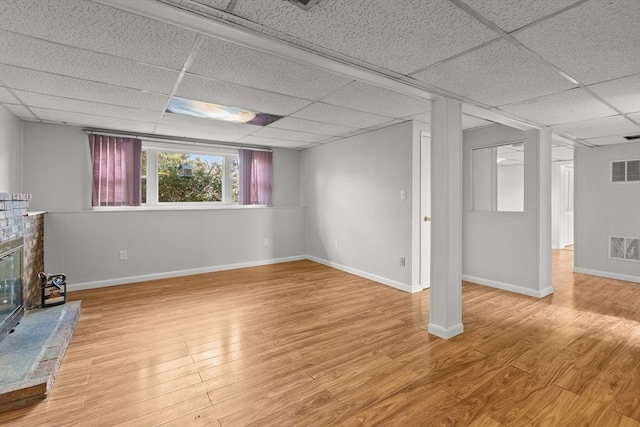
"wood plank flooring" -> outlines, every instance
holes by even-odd
[[[463,284],[465,334],[447,341],[427,334],[429,291],[409,294],[308,261],[303,261],[70,293],[70,299],[83,300],[83,312],[50,397],[36,406],[0,414],[0,424],[23,426],[248,426],[435,426],[439,425],[476,426],[640,426],[640,285],[572,273],[573,251],[554,251],[554,294],[541,300],[468,283]]]

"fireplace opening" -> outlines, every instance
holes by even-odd
[[[24,311],[22,273],[24,238],[22,237],[0,244],[0,340],[5,337],[7,333],[11,333],[22,317]]]

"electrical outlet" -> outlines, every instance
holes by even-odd
[[[403,200],[407,200],[407,190],[401,190],[400,195],[400,199]]]
[[[400,260],[400,266],[405,267],[406,262],[405,261],[405,257],[401,257]]]
[[[339,248],[339,243],[336,239],[334,242],[334,248],[337,249]]]
[[[269,244],[269,240],[268,238],[264,238],[264,245],[265,247],[269,246],[270,242]]]
[[[122,262],[123,261],[128,259],[128,254],[127,250],[120,250],[119,253],[119,258]]]

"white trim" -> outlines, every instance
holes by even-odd
[[[428,332],[433,335],[437,336],[444,339],[449,339],[458,335],[462,334],[464,329],[462,323],[446,328],[432,323],[428,323]]]
[[[543,298],[553,293],[553,287],[551,286],[538,290],[527,288],[520,286],[472,276],[468,275],[462,275],[462,280],[511,292],[517,293],[538,298]]]
[[[636,283],[640,283],[640,276],[636,276],[617,273],[607,272],[576,267],[572,270],[576,273],[585,274],[619,280]]]
[[[410,293],[417,292],[422,289],[414,288],[407,284],[399,282],[386,278],[372,274],[337,263],[319,258],[307,254],[306,259],[355,275],[395,288]]]
[[[222,271],[281,263],[286,262],[304,260],[306,256],[294,256],[287,257],[224,265],[174,271],[127,277],[80,283],[67,285],[68,291],[74,291],[92,289],[120,285],[159,279],[170,278],[199,274]]]

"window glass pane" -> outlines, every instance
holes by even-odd
[[[147,203],[147,179],[146,177],[142,177],[141,180],[141,203],[143,203],[143,204]]]
[[[158,202],[222,202],[222,189],[224,157],[215,155],[189,153],[162,152],[158,154]],[[181,174],[181,164],[183,170],[191,167],[191,174]]]
[[[239,203],[239,161],[238,157],[234,157],[231,162],[231,185],[232,203]]]
[[[141,153],[141,175],[144,177],[148,176],[147,175],[147,156],[148,152],[145,150],[144,149]]]

